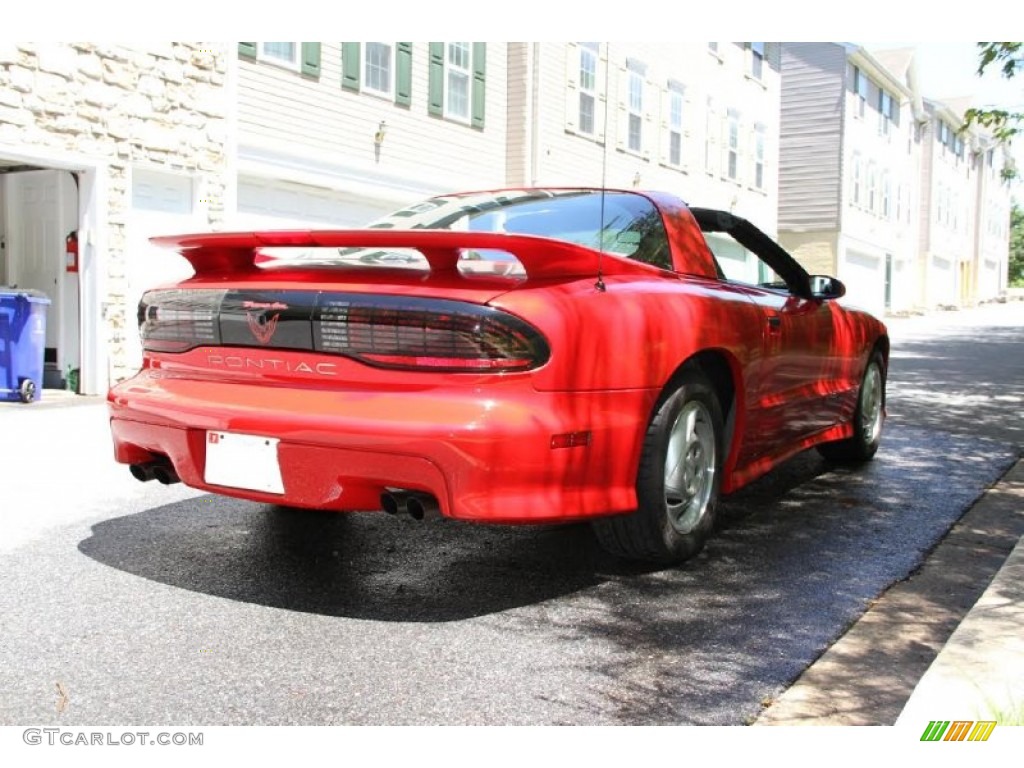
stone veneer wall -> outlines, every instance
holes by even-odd
[[[228,55],[234,44],[216,43],[185,43],[141,44],[137,47],[87,43],[0,43],[0,144],[22,148],[28,153],[45,155],[46,149],[77,153],[106,164],[108,202],[106,295],[100,299],[107,304],[105,323],[114,380],[130,375],[123,362],[124,334],[135,332],[134,323],[126,319],[134,313],[126,308],[126,226],[131,207],[130,167],[192,173],[198,185],[198,205],[212,228],[222,222],[225,185],[228,102],[226,83]]]

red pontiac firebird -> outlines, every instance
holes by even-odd
[[[226,233],[160,238],[155,242],[178,250],[195,268],[190,280],[146,293],[138,308],[145,363],[138,375],[113,387],[108,396],[115,455],[138,479],[174,482],[253,501],[326,510],[367,510],[516,524],[590,520],[603,547],[622,557],[669,563],[695,555],[713,529],[716,501],[812,445],[832,461],[866,461],[877,451],[883,421],[889,340],[880,320],[835,302],[845,291],[836,278],[809,275],[787,252],[747,221],[728,212],[690,207],[668,194],[596,189],[521,189],[442,196],[411,206],[363,230]]]

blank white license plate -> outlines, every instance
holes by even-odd
[[[205,483],[283,495],[284,490],[278,457],[278,438],[213,431],[208,431],[206,441]]]

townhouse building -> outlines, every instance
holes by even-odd
[[[1005,287],[1010,197],[1001,176],[1006,154],[982,134],[955,137],[959,106],[919,98],[912,54],[868,51],[845,44],[714,43],[244,42],[116,46],[86,43],[0,44],[0,284],[44,291],[51,298],[46,347],[48,385],[78,372],[80,392],[97,393],[134,371],[141,359],[134,311],[143,290],[190,274],[184,259],[149,245],[150,235],[221,229],[359,226],[427,196],[457,190],[536,185],[657,189],[673,192],[693,204],[730,210],[778,237],[812,272],[837,275],[848,284],[850,300],[879,312],[989,298]],[[756,262],[734,241],[713,237],[710,243],[729,278],[758,281]]]
[[[568,42],[509,44],[509,120],[507,184],[529,186],[600,186],[665,190],[698,205],[734,211],[772,234],[776,227],[780,99],[779,44],[762,42],[689,44]],[[757,280],[755,261],[737,243],[719,237],[711,243],[725,272],[731,277]]]
[[[837,275],[847,285],[847,300],[881,315],[887,309],[907,309],[914,303],[912,274],[916,264],[918,223],[914,214],[919,202],[920,138],[918,134],[912,69],[909,83],[900,80],[866,50],[840,43],[788,43],[783,45],[779,239],[812,273]]]
[[[782,100],[779,203],[779,240],[813,273],[836,274],[848,287],[846,300],[880,314],[923,308],[963,306],[994,297],[1004,287],[1008,249],[1009,190],[1000,173],[1008,160],[1004,150],[978,129],[960,132],[968,101],[942,102],[922,97],[912,49],[872,52],[847,43],[785,43],[782,55]]]
[[[1006,287],[1008,252],[1010,197],[1009,186],[1002,177],[1002,171],[1008,161],[1004,148],[980,131],[958,132],[970,100],[962,99],[941,101],[925,99],[926,116],[921,125],[922,141],[921,187],[930,193],[921,208],[920,275],[918,282],[921,305],[926,306],[964,306],[995,297]]]
[[[235,124],[237,192],[228,226],[359,226],[411,202],[447,191],[494,188],[505,184],[507,132],[507,46],[503,43],[346,42],[342,43],[256,42],[238,44]]]

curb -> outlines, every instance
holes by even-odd
[[[1018,680],[1016,707],[1021,709],[1024,671],[1024,542],[1024,461],[1020,460],[967,511],[915,572],[880,595],[863,616],[762,713],[754,725],[893,725],[903,714],[916,725],[922,719],[976,718],[980,704],[1006,707],[1007,681]],[[1017,642],[1003,641],[1009,635]]]

